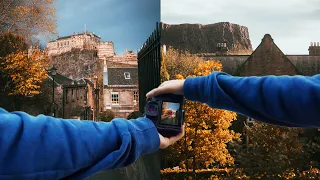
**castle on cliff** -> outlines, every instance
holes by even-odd
[[[49,42],[46,48],[50,61],[50,66],[54,66],[59,74],[56,78],[60,77],[63,91],[61,95],[56,95],[56,102],[62,102],[56,105],[58,109],[62,109],[63,118],[72,118],[76,117],[82,119],[92,119],[97,120],[99,112],[110,110],[114,112],[116,117],[121,117],[125,118],[132,112],[138,109],[137,103],[138,99],[138,80],[137,55],[132,51],[126,50],[125,54],[117,55],[114,49],[114,43],[110,41],[105,42],[101,40],[101,37],[92,32],[90,33],[85,30],[83,33],[74,33],[71,35],[63,37],[59,37],[55,40]],[[30,48],[29,52],[33,52],[33,48]],[[77,83],[81,81],[85,83]]]
[[[85,30],[83,33],[73,33],[72,35],[61,37],[59,37],[55,40],[49,42],[46,47],[49,56],[58,56],[62,54],[71,52],[74,50],[82,51],[85,50],[93,50],[97,51],[97,58],[101,60],[109,61],[124,64],[137,65],[137,55],[132,51],[126,50],[125,54],[121,55],[116,55],[114,48],[114,43],[111,41],[101,41],[101,37],[96,35],[94,32],[89,32]]]

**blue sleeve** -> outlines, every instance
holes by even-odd
[[[48,180],[55,179],[83,179],[100,171],[114,169],[127,166],[135,161],[139,156],[157,151],[160,144],[159,136],[156,128],[152,122],[145,118],[139,118],[135,120],[114,119],[111,123],[101,122],[57,119],[52,117],[41,115],[35,117],[22,112],[14,112],[10,113],[0,108],[0,179],[44,179]]]
[[[291,127],[320,128],[320,75],[311,76],[264,76],[258,77],[254,76],[248,77],[235,77],[222,72],[215,72],[209,75],[191,78],[187,78],[184,84],[184,92],[186,99],[199,102],[205,103],[214,108],[228,110],[242,114],[263,122],[276,125]]]

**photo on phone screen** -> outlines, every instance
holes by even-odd
[[[176,114],[180,106],[180,104],[179,103],[163,102],[162,107],[162,112],[160,124],[175,125],[179,124],[178,123],[178,119],[176,118]]]

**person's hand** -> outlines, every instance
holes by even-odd
[[[165,94],[169,93],[179,95],[183,95],[183,87],[185,80],[169,80],[171,81],[166,81],[162,83],[159,87],[152,90],[145,95],[147,96],[145,97],[150,98],[154,97],[158,95]]]
[[[183,124],[181,130],[181,132],[177,135],[169,138],[165,137],[158,133],[159,134],[160,142],[160,149],[164,149],[173,144],[182,138],[185,134],[185,124]]]

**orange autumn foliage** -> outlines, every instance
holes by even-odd
[[[194,169],[211,168],[217,164],[224,166],[231,165],[234,163],[234,159],[228,151],[227,144],[233,140],[239,139],[240,135],[228,129],[234,120],[236,120],[236,113],[223,110],[213,109],[208,106],[209,105],[189,101],[185,101],[185,108],[186,134],[184,138],[169,148],[165,154],[166,158],[170,160],[175,159],[180,161],[180,168],[185,169]],[[182,79],[193,76],[203,76],[208,75],[214,71],[222,71],[222,64],[218,61],[204,61],[202,58],[193,56],[187,53],[180,53],[173,49],[169,48],[164,56],[167,71],[170,75],[170,79]]]
[[[187,161],[185,162],[192,164],[193,168],[197,169],[203,167],[208,168],[214,164],[218,163],[223,166],[230,165],[234,164],[234,159],[229,153],[226,144],[231,141],[240,137],[240,135],[228,129],[231,125],[232,121],[236,120],[236,113],[223,110],[214,109],[205,104],[203,104],[196,102],[186,101],[185,105],[186,115],[186,144],[187,148],[184,153],[190,157],[186,157]],[[209,74],[214,71],[222,71],[222,64],[218,61],[206,61],[206,62],[199,64],[198,67],[194,70],[194,74],[189,76],[204,76]],[[178,79],[182,78],[181,74],[176,76],[177,80]]]
[[[4,67],[3,70],[11,79],[13,86],[9,95],[20,95],[24,96],[35,95],[40,93],[40,84],[43,80],[47,78],[47,73],[45,68],[48,66],[48,58],[44,52],[37,50],[28,57],[28,53],[25,51],[18,51],[14,53],[9,54],[4,60],[1,64]]]

